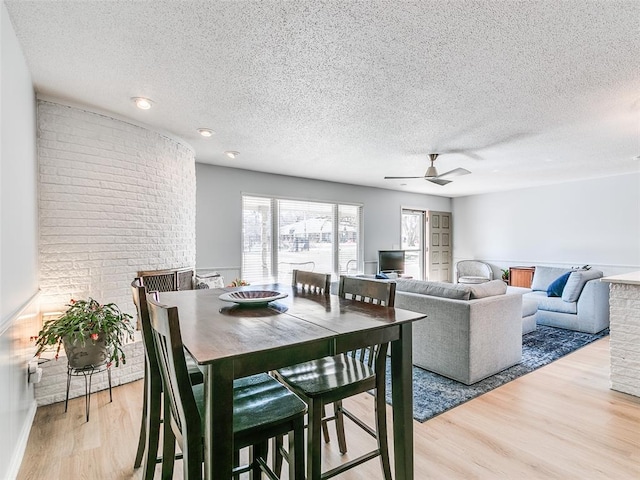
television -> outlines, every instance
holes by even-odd
[[[405,250],[380,250],[378,253],[378,272],[403,274],[405,265]]]

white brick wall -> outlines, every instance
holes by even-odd
[[[610,283],[610,342],[611,364],[611,388],[618,391],[631,394],[640,397],[640,285]]]
[[[195,156],[191,148],[156,132],[100,114],[46,101],[38,101],[39,212],[40,218],[39,258],[40,266],[40,308],[43,313],[63,311],[70,299],[92,297],[102,303],[113,302],[135,318],[135,308],[132,301],[130,284],[137,271],[195,266]],[[36,390],[38,405],[64,400],[66,385],[66,359],[62,356],[43,365],[43,378]],[[112,370],[114,386],[143,377],[142,342],[127,345],[129,351],[127,365]],[[71,397],[84,393],[83,378],[73,378]],[[94,377],[94,390],[108,387],[106,373]]]
[[[43,312],[63,310],[70,299],[91,296],[101,302],[115,302],[126,312],[134,314],[135,310],[131,298],[130,283],[138,270],[171,268],[195,265],[195,157],[191,148],[150,130],[102,115],[50,102],[38,101],[39,204],[40,212],[40,266],[41,308]]]

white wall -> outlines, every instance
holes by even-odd
[[[261,173],[196,163],[197,192],[196,197],[196,235],[197,267],[201,269],[227,267],[234,271],[240,267],[242,258],[241,239],[241,195],[245,193],[304,199],[363,204],[364,220],[364,261],[377,262],[377,250],[388,249],[400,243],[401,207],[410,207],[442,211],[451,211],[451,200],[448,198],[406,193],[388,190]]]
[[[38,151],[40,174],[40,267],[41,308],[43,312],[62,310],[70,299],[92,297],[102,303],[114,302],[127,313],[135,314],[129,284],[139,271],[195,266],[195,158],[192,148],[166,136],[129,122],[79,108],[46,101],[38,101]]]
[[[519,265],[542,265],[575,266],[589,264],[603,270],[606,276],[640,269],[640,173],[635,174],[496,193],[457,198],[453,199],[454,255],[456,261],[465,258],[481,259],[499,267]]]
[[[35,408],[32,389],[27,384],[28,337],[25,339],[25,325],[32,317],[18,318],[17,314],[38,292],[38,265],[37,244],[38,240],[35,123],[35,96],[29,71],[11,24],[3,1],[0,7],[0,42],[1,46],[0,69],[0,146],[0,357],[0,433],[0,478],[13,478],[17,472],[24,450]]]

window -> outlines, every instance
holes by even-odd
[[[405,271],[404,273],[418,279],[424,279],[424,235],[425,215],[425,211],[402,209],[402,249],[405,250]]]
[[[362,271],[361,235],[362,213],[362,206],[243,195],[243,220],[242,235],[243,239],[242,278],[252,283],[262,283],[275,281],[284,282],[290,281],[291,271],[297,269],[331,273],[335,275]]]

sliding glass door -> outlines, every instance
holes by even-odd
[[[330,273],[335,275],[361,272],[363,268],[361,235],[362,215],[362,206],[312,201],[274,198],[243,195],[243,244],[242,275],[245,280],[256,283],[276,281],[288,283],[293,269]]]
[[[411,276],[416,279],[424,279],[424,265],[425,251],[424,244],[425,222],[425,212],[420,210],[402,209],[402,238],[401,247],[405,252],[405,275]]]

